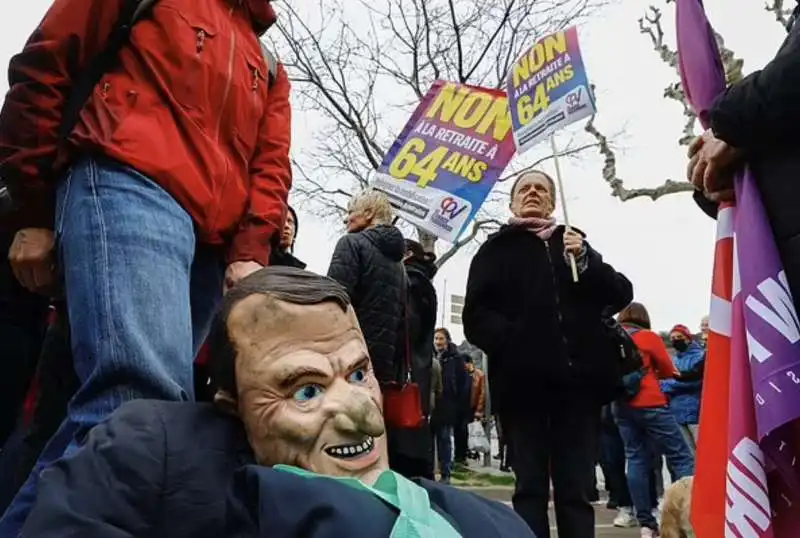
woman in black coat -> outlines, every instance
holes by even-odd
[[[513,505],[537,536],[549,536],[548,507],[551,472],[554,487],[556,515],[560,538],[585,538],[594,536],[594,511],[587,497],[595,467],[596,444],[595,425],[601,405],[618,385],[613,364],[617,351],[605,332],[601,317],[618,312],[632,300],[632,286],[628,279],[608,265],[577,231],[557,226],[552,216],[555,206],[555,183],[543,172],[529,172],[518,177],[511,191],[512,220],[484,243],[471,262],[463,318],[466,338],[488,354],[490,391],[494,410],[499,414],[515,454],[516,488]],[[574,283],[569,261],[569,253],[576,257],[579,277]]]
[[[373,189],[369,189],[351,198],[346,223],[348,233],[339,239],[334,250],[327,275],[341,284],[347,290],[364,336],[377,379],[382,384],[399,381],[405,355],[405,332],[404,317],[408,292],[408,279],[402,262],[406,252],[405,240],[400,230],[393,225],[394,212],[385,194]]]

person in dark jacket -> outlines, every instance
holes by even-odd
[[[378,379],[382,384],[398,381],[404,350],[397,349],[404,340],[404,312],[406,307],[407,279],[402,261],[406,251],[405,241],[400,230],[393,226],[394,213],[386,196],[380,191],[369,189],[354,197],[349,205],[346,223],[348,233],[339,240],[333,253],[328,275],[344,286],[350,296],[369,349]]]
[[[534,171],[519,175],[511,189],[511,222],[489,237],[472,260],[467,283],[463,320],[466,339],[487,353],[490,362],[489,377],[492,409],[500,414],[503,425],[514,448],[516,484],[514,507],[539,537],[549,534],[548,509],[550,476],[555,490],[555,509],[560,538],[583,538],[594,536],[594,511],[587,497],[595,470],[596,424],[601,405],[611,397],[619,383],[615,376],[618,354],[601,321],[602,313],[617,313],[632,300],[632,286],[628,279],[608,265],[578,231],[557,226],[552,216],[555,206],[555,183],[543,172]],[[575,256],[579,278],[574,282],[568,255]]]
[[[461,411],[467,405],[471,383],[466,367],[465,356],[459,352],[452,340],[450,333],[447,329],[442,327],[435,330],[433,342],[434,349],[442,371],[442,395],[436,403],[432,419],[433,433],[436,445],[441,481],[445,483],[449,483],[453,466],[454,451],[452,441],[459,442],[458,434],[454,431],[462,415]],[[466,439],[463,439],[463,457],[462,464],[466,459]]]
[[[263,269],[245,278],[226,295],[209,338],[215,386],[220,390],[213,404],[140,400],[126,404],[90,432],[83,447],[74,456],[59,461],[42,473],[39,496],[22,534],[39,538],[83,537],[156,538],[269,538],[349,536],[385,538],[399,525],[423,526],[424,536],[478,538],[533,538],[532,533],[513,511],[496,502],[425,480],[410,481],[388,470],[379,386],[370,365],[367,348],[345,290],[331,279],[289,267]]]
[[[68,403],[80,386],[80,382],[74,368],[69,336],[69,326],[66,316],[66,310],[63,300],[55,301],[51,308],[51,319],[42,343],[34,384],[29,389],[29,396],[33,403],[31,415],[28,422],[24,423],[21,442],[15,454],[8,454],[7,463],[13,467],[13,476],[0,485],[0,511],[4,511],[22,485],[23,485],[38,459],[58,430],[67,413]],[[69,442],[69,437],[54,440],[50,449],[55,451]],[[47,456],[54,459],[58,453]]]
[[[405,241],[400,231],[393,225],[394,213],[387,197],[379,191],[368,188],[351,199],[346,220],[347,234],[337,242],[327,275],[343,285],[350,297],[366,341],[377,378],[382,386],[403,381],[409,362],[413,362],[411,350],[407,347],[410,339],[408,278],[402,262],[406,251]],[[401,442],[408,433],[399,434],[390,428],[388,433],[390,458],[393,469],[412,475],[419,472],[417,465],[410,465],[401,448]]]
[[[436,292],[431,280],[435,275],[437,269],[432,258],[423,249],[421,244],[409,239],[405,239],[406,252],[403,259],[408,277],[408,324],[409,344],[411,348],[412,380],[419,385],[423,413],[427,418],[431,417],[431,400],[428,396],[432,392],[433,368],[433,354],[431,346],[435,325],[438,306]],[[388,436],[390,461],[393,469],[410,478],[420,477],[434,480],[434,448],[432,440],[430,424],[427,420],[422,427],[415,429],[388,429]]]
[[[43,338],[47,327],[46,321],[49,301],[47,297],[27,291],[16,279],[8,259],[5,255],[11,245],[14,233],[7,229],[7,217],[0,215],[0,346],[2,350],[3,374],[0,378],[0,448],[4,445],[15,429],[25,396],[36,369]]]
[[[789,34],[774,59],[765,66],[731,85],[715,101],[709,113],[710,129],[691,144],[689,152],[688,178],[696,185],[695,199],[700,207],[712,217],[716,219],[718,203],[733,198],[733,174],[746,163],[752,171],[770,223],[796,309],[800,312],[800,215],[796,209],[800,200],[800,184],[796,179],[800,173],[798,126],[800,119],[800,109],[796,106],[800,99],[800,26],[796,22],[800,9],[799,3],[790,19]]]
[[[274,236],[275,244],[271,252],[269,266],[287,266],[296,267],[302,269],[306,269],[306,264],[294,256],[294,247],[299,229],[299,220],[296,212],[293,207],[288,206],[288,212],[280,235]]]

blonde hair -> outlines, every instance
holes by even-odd
[[[359,211],[370,210],[372,213],[372,225],[392,225],[395,216],[393,209],[387,196],[382,192],[372,188],[368,188],[353,197],[348,206],[349,211]]]

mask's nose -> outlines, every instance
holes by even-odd
[[[331,406],[330,412],[334,413],[334,425],[340,432],[350,434],[361,434],[376,437],[383,435],[385,431],[383,416],[380,409],[367,390],[353,386],[343,381],[346,386],[340,388],[331,395],[329,390],[328,399]]]

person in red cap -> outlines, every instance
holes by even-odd
[[[669,409],[675,417],[690,448],[695,452],[698,435],[699,415],[705,357],[705,350],[695,338],[691,331],[684,325],[678,324],[670,332],[670,338],[672,346],[676,351],[673,361],[676,368],[680,373],[680,378],[667,379],[661,380],[661,388],[670,401]]]

